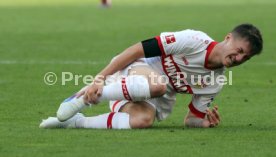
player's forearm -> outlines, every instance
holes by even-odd
[[[120,70],[124,68],[131,63],[140,58],[144,57],[144,51],[141,43],[138,43],[130,47],[125,50],[109,63],[98,75],[104,79],[106,76],[111,75]]]

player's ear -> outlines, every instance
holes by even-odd
[[[226,38],[223,40],[228,41],[233,37],[232,33],[228,33],[225,37]]]

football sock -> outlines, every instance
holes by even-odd
[[[108,101],[122,100],[135,101],[142,101],[151,98],[149,85],[148,81],[144,76],[138,75],[131,75],[129,76],[121,79],[121,81],[115,82],[110,84],[103,87],[103,89],[101,97],[99,97],[99,102],[107,100]],[[66,99],[64,102],[67,102],[73,100],[80,99],[75,97],[80,92],[87,89],[88,86],[82,88],[79,92],[71,97]],[[81,100],[84,97],[80,97]]]
[[[131,129],[129,122],[129,115],[128,113],[118,112],[111,112],[109,113],[108,113],[92,117],[85,117],[77,119],[76,123],[76,127],[79,128],[87,128],[106,129]]]
[[[138,75],[131,75],[129,76],[124,78],[123,77],[121,81],[112,83],[106,86],[104,86],[103,90],[102,95],[99,99],[99,101],[108,100],[121,100],[138,101],[142,101],[150,98],[150,90],[148,81],[144,76]]]

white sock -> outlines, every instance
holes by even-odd
[[[118,112],[111,112],[109,113],[108,113],[92,117],[85,117],[81,118],[76,121],[76,127],[79,128],[87,128],[106,129],[131,129],[129,122],[129,115],[128,113]]]
[[[120,82],[115,82],[110,84],[106,86],[104,86],[103,90],[102,95],[99,99],[99,101],[108,100],[121,100],[138,101],[142,101],[150,98],[150,90],[148,81],[144,76],[138,75],[131,75],[127,77],[122,79]]]
[[[122,79],[121,81],[112,83],[103,87],[102,97],[99,97],[99,102],[106,101],[128,100],[129,101],[142,101],[151,98],[150,94],[150,90],[148,81],[144,76],[138,75],[131,75],[127,77]],[[79,92],[68,98],[64,100],[64,102],[69,101],[73,101],[77,100],[76,96],[82,91],[87,89],[88,87],[89,86],[84,86]],[[77,99],[81,99],[84,97],[81,97]],[[79,100],[82,101],[84,100]]]

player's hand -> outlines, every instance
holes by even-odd
[[[216,104],[212,110],[212,112],[209,108],[207,111],[207,118],[210,124],[209,123],[209,127],[213,127],[217,126],[220,122],[220,116],[218,111],[218,107]]]
[[[86,90],[89,86],[87,86],[83,87],[77,94],[76,92],[76,98],[78,98],[84,95]]]
[[[90,103],[95,104],[99,103],[98,102],[98,99],[102,94],[104,84],[104,80],[99,78],[95,78],[95,79],[92,83],[92,84],[88,86],[89,87],[85,90],[84,99],[85,103],[90,104]]]

